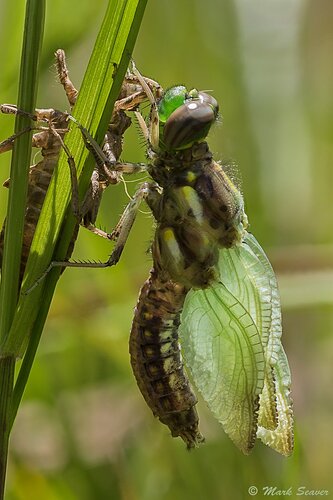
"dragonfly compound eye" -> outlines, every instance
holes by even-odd
[[[212,96],[211,95],[204,92],[199,92],[199,98],[201,102],[207,105],[210,105],[212,108],[214,112],[215,118],[217,118],[219,110],[219,106],[217,100]]]
[[[212,124],[215,122],[217,113],[211,103],[207,102],[201,98],[199,93],[199,98],[194,100],[189,100],[175,110],[170,116],[164,125],[163,140],[166,149],[171,150],[184,149],[193,145],[193,143],[204,139],[207,135]],[[206,94],[202,94],[210,97]]]

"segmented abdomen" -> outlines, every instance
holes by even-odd
[[[34,234],[41,210],[52,175],[58,160],[61,147],[60,140],[47,129],[42,132],[33,135],[33,147],[41,148],[43,159],[38,163],[30,167],[28,191],[27,196],[27,204],[24,227],[23,238],[20,273],[20,280],[22,280]],[[64,135],[66,131],[67,122],[66,115],[52,110],[48,110],[50,121],[57,112],[56,128],[59,134]],[[5,221],[0,234],[0,266],[2,261],[4,239]],[[4,187],[9,187],[9,181],[6,181]],[[36,110],[36,116],[39,117],[39,110]]]
[[[180,436],[185,442],[188,448],[191,448],[204,440],[198,429],[198,417],[195,407],[197,401],[184,370],[178,340],[178,330],[180,322],[180,316],[187,291],[183,286],[171,281],[162,280],[154,268],[141,290],[135,312],[130,338],[130,351],[132,368],[139,387],[147,403],[159,420],[170,428],[173,437]]]

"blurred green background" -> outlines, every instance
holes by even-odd
[[[159,500],[246,499],[251,485],[258,487],[258,497],[263,497],[265,486],[288,489],[296,496],[298,486],[313,490],[326,490],[333,496],[332,466],[333,444],[332,432],[333,400],[332,392],[333,318],[333,219],[332,215],[333,89],[333,4],[331,0],[182,0],[150,0],[135,50],[135,62],[142,73],[158,80],[165,87],[178,83],[214,92],[221,106],[223,122],[212,131],[209,142],[217,160],[237,163],[252,231],[267,252],[277,272],[282,296],[285,346],[292,370],[296,435],[295,454],[286,460],[258,442],[252,454],[246,458],[235,448],[200,400],[199,409],[206,445],[188,454],[181,441],[170,438],[168,430],[152,417],[137,388],[129,365],[128,340],[134,306],[140,287],[146,279],[151,264],[147,249],[153,233],[153,220],[147,212],[139,215],[120,264],[109,270],[67,270],[61,278],[11,440],[7,500],[90,500],[94,499]],[[38,99],[38,107],[68,108],[62,89],[56,81],[52,55],[57,48],[65,48],[73,81],[79,87],[107,2],[103,0],[59,0],[48,3]],[[24,7],[24,0],[0,0],[0,103],[16,103]],[[112,229],[127,200],[123,184],[106,192],[98,220],[100,226]],[[81,229],[74,256],[84,259],[105,259],[111,249],[108,243]],[[144,161],[144,151],[134,127],[126,136],[123,159]],[[13,131],[13,117],[0,115],[0,141],[8,137]],[[0,156],[0,182],[8,177],[10,154]],[[5,212],[7,193],[3,187],[0,196],[1,220]],[[132,194],[138,181],[126,185]]]

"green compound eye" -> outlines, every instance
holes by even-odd
[[[180,150],[192,146],[194,142],[203,140],[207,135],[211,126],[215,122],[218,112],[218,104],[216,100],[208,94],[193,89],[187,93],[185,87],[178,87],[169,89],[160,104],[163,114],[160,118],[162,131],[161,137],[162,147],[168,150]],[[163,102],[167,96],[166,103]]]
[[[184,104],[187,95],[187,91],[186,87],[182,86],[174,86],[169,89],[164,93],[163,97],[158,104],[158,112],[160,121],[163,125],[173,112],[180,106]]]

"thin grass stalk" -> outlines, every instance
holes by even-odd
[[[8,337],[16,307],[19,284],[19,274],[26,202],[31,151],[31,133],[27,133],[19,138],[15,144],[12,157],[11,170],[11,182],[9,194],[1,279],[0,302],[0,337],[2,345]],[[43,35],[45,14],[45,0],[27,0],[26,7],[19,85],[18,100],[18,107],[32,113],[35,107],[38,80],[36,76],[38,72],[39,58]],[[9,441],[11,408],[15,364],[16,358],[15,353],[7,354],[0,351],[0,499],[4,499],[5,482]],[[15,123],[15,133],[31,125],[31,120],[24,116],[17,116]]]

